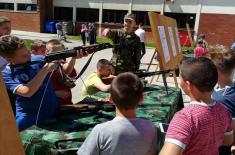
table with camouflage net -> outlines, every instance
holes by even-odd
[[[55,118],[51,119],[39,124],[38,127],[34,126],[22,132],[21,133],[22,142],[23,142],[26,154],[29,155],[72,155],[76,154],[76,151],[91,131],[93,127],[97,124],[113,119],[115,115],[115,111],[95,110],[92,111],[88,110],[82,110],[70,108],[66,110],[61,111]],[[174,88],[169,88],[169,93],[167,95],[164,87],[155,85],[146,85],[144,91],[144,100],[142,104],[137,108],[137,116],[151,120],[157,127],[159,122],[169,123],[169,122],[176,111],[180,110],[183,106],[182,95],[180,89]],[[158,131],[158,150],[160,149],[164,141],[164,135]],[[106,98],[110,95],[107,93],[97,93],[96,95],[102,98]]]

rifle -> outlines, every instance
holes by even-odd
[[[97,44],[86,46],[82,46],[74,47],[73,49],[69,49],[53,52],[46,54],[44,60],[40,61],[33,61],[22,64],[15,64],[9,65],[13,68],[17,68],[22,67],[29,65],[41,63],[46,63],[51,62],[55,60],[59,60],[64,59],[71,57],[76,57],[77,55],[77,51],[81,51],[86,52],[89,54],[94,53],[101,50],[114,47],[109,43],[100,43],[102,44]]]
[[[152,76],[157,75],[163,75],[163,81],[165,89],[168,95],[168,88],[166,78],[166,74],[171,73],[169,72],[174,70],[166,70],[158,71],[150,72],[142,70],[137,71],[134,72],[132,72],[140,78],[143,78]],[[106,84],[110,84],[115,77],[106,77],[102,78],[102,81]]]
[[[85,97],[84,99],[80,101],[76,104],[70,105],[65,105],[62,107],[64,111],[67,108],[74,108],[79,110],[92,111],[97,111],[102,110],[107,112],[112,111],[116,110],[115,109],[115,105],[111,103],[108,101],[100,101],[95,98],[89,97]]]
[[[111,48],[114,46],[109,43],[100,43],[102,44],[97,44],[86,46],[81,46],[75,47],[72,49],[60,50],[62,51],[53,52],[46,54],[44,60],[40,61],[33,61],[22,64],[14,64],[10,65],[11,70],[13,78],[14,76],[14,70],[15,68],[19,68],[24,67],[30,65],[42,63],[46,63],[51,62],[57,60],[65,59],[71,57],[76,57],[77,55],[77,51],[87,52],[88,54],[92,54],[91,56],[87,62],[84,66],[79,74],[76,78],[77,79],[81,76],[88,66],[91,61],[92,58],[95,52],[99,51],[104,49]]]
[[[70,105],[66,105],[62,106],[61,111],[66,111],[70,109],[74,109],[82,111],[86,111],[95,112],[102,110],[108,112],[115,111],[115,107],[112,103],[101,101],[95,101],[93,102],[80,102],[76,104]]]

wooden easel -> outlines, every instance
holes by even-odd
[[[177,24],[176,20],[172,18],[168,17],[152,12],[148,12],[149,17],[155,43],[156,43],[157,47],[155,51],[157,52],[159,59],[159,64],[158,68],[156,68],[157,71],[159,67],[159,69],[162,70],[173,70],[172,72],[174,79],[175,85],[178,89],[178,84],[175,70],[178,66],[180,62],[182,59],[181,49],[179,40]],[[154,56],[153,56],[150,62],[151,65]],[[162,77],[166,79],[166,76]],[[153,80],[154,79],[150,80],[153,81]]]
[[[0,71],[0,100],[1,98],[0,105],[0,155],[25,155],[22,143],[16,124],[14,116],[9,99],[2,77],[1,73]],[[1,71],[1,67],[0,70]]]
[[[186,23],[186,27],[188,34],[188,38],[186,39],[189,39],[190,43],[192,48],[194,48],[194,46],[193,39],[192,39],[190,27],[188,23]]]

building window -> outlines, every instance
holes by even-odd
[[[73,8],[71,7],[54,7],[54,19],[57,20],[61,20],[72,21],[73,19]]]
[[[82,8],[81,8],[77,8],[77,19],[75,19],[79,22],[99,22],[99,9]]]
[[[14,10],[14,3],[0,3],[0,10]]]
[[[196,14],[192,14],[180,13],[164,13],[164,15],[172,18],[176,19],[178,28],[186,28],[186,23],[188,23],[191,29],[193,29],[195,24],[195,22]]]
[[[133,11],[132,13],[136,15],[136,20],[137,26],[140,22],[141,23],[144,25],[145,25],[149,26],[150,24],[149,20],[148,13],[147,11]]]
[[[35,4],[19,4],[21,3],[17,4],[17,10],[20,11],[37,11],[37,5]]]
[[[128,11],[126,10],[112,10],[104,9],[103,12],[103,23],[122,23],[124,22],[123,18],[124,20],[125,13],[126,15]]]

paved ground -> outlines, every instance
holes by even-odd
[[[76,81],[76,87],[72,89],[73,97],[73,101],[74,103],[78,102],[81,94],[82,83],[83,82],[81,81],[86,79],[88,75],[96,70],[96,64],[99,59],[104,58],[109,60],[111,58],[112,54],[111,49],[107,49],[98,52],[95,54],[90,64],[87,69],[84,73],[81,78]],[[23,39],[40,39],[46,41],[50,40],[51,39],[57,39],[56,34],[37,33],[33,32],[17,31],[12,30],[12,34],[17,36]],[[154,48],[148,48],[146,49],[146,53],[144,56],[141,61],[141,69],[146,69],[147,67],[146,63],[147,64],[149,63],[154,52]],[[89,56],[86,57],[81,59],[77,60],[75,67],[78,72],[79,72],[89,58]],[[71,48],[73,47],[82,45],[83,44],[79,41],[69,40],[70,43],[64,43],[66,47]],[[169,77],[168,76],[167,81],[169,86],[174,86],[173,78]],[[150,71],[154,71],[156,69],[157,65],[156,66],[157,62],[158,61],[154,60],[153,64],[156,64],[151,66]],[[160,77],[157,83],[155,79],[152,83],[164,85],[163,84],[161,78]],[[184,102],[188,102],[190,100],[184,95],[183,94]],[[148,81],[152,78],[147,78]]]

